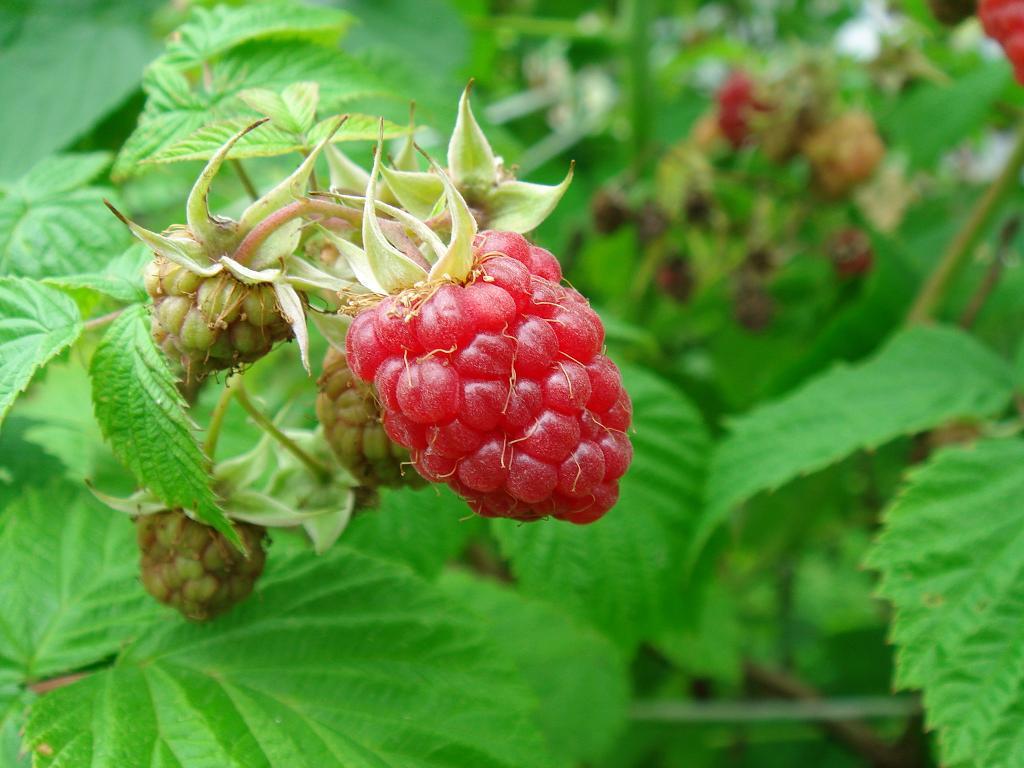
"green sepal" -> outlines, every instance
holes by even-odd
[[[281,268],[274,268],[257,270],[242,264],[227,256],[222,256],[220,261],[228,272],[237,280],[247,285],[269,284],[279,279],[282,274]]]
[[[393,168],[399,171],[411,172],[419,170],[415,140],[415,102],[410,102],[409,127],[409,131],[402,144],[401,148],[397,154],[393,159],[391,164]]]
[[[474,259],[473,240],[477,232],[477,223],[465,200],[445,172],[431,160],[432,167],[444,186],[446,200],[451,219],[452,236],[446,252],[432,267],[429,276],[431,280],[447,280],[461,282],[467,278],[472,268]]]
[[[336,293],[340,291],[353,289],[354,285],[351,281],[331,274],[305,259],[294,255],[289,261],[287,274],[285,279],[292,285],[300,290],[309,291],[324,290]]]
[[[90,482],[86,481],[87,488],[97,500],[113,510],[134,517],[152,514],[167,510],[167,505],[146,489],[140,489],[128,497],[115,497],[100,491]]]
[[[360,192],[366,189],[369,182],[369,173],[351,159],[338,147],[331,145],[325,150],[325,154],[330,172],[330,188],[334,190],[354,192]]]
[[[222,248],[234,234],[237,228],[236,222],[214,217],[210,212],[208,199],[213,180],[218,173],[233,146],[244,136],[269,120],[265,118],[252,123],[236,133],[222,145],[207,163],[191,189],[186,204],[186,220],[188,228],[195,238],[206,247],[207,253]]]
[[[390,243],[384,236],[376,215],[376,184],[381,166],[383,139],[383,121],[366,192],[363,209],[362,228],[363,250],[328,230],[324,230],[330,240],[348,260],[360,283],[376,293],[387,295],[412,286],[426,278],[427,272]]]
[[[449,143],[447,157],[449,170],[456,183],[463,189],[484,190],[498,182],[497,162],[492,149],[483,131],[475,119],[470,104],[469,97],[472,85],[472,80],[464,90],[460,100],[458,114],[454,130]]]
[[[558,204],[572,181],[575,164],[571,163],[567,175],[560,184],[552,186],[516,181],[501,182],[486,198],[487,214],[487,227],[490,229],[523,233],[533,230],[546,219]]]
[[[314,169],[318,157],[347,119],[347,114],[337,118],[325,137],[317,144],[296,170],[291,175],[249,206],[242,215],[239,223],[241,232],[248,233],[256,225],[273,213],[304,194],[306,185]]]
[[[115,216],[125,224],[133,235],[157,255],[204,277],[211,277],[222,271],[223,267],[218,263],[211,264],[205,255],[202,245],[185,232],[181,230],[179,238],[156,233],[144,228],[130,220],[109,202],[105,200],[105,203]]]
[[[351,323],[351,317],[334,313],[312,312],[308,315],[315,326],[331,346],[344,352],[347,331]]]
[[[248,261],[252,268],[259,270],[265,269],[273,265],[280,267],[297,249],[301,240],[303,222],[296,218],[275,229],[251,254]]]
[[[384,167],[381,171],[388,186],[401,206],[420,219],[426,219],[431,215],[438,203],[444,196],[444,187],[440,177],[430,172],[396,170]]]
[[[279,308],[282,315],[291,328],[299,348],[301,361],[307,373],[311,374],[309,359],[309,337],[302,300],[293,286],[285,281],[277,280],[273,285]]]
[[[390,216],[402,224],[427,244],[432,252],[432,256],[428,254],[426,258],[433,264],[446,253],[447,247],[434,231],[429,228],[422,220],[405,210],[388,204],[379,200],[374,203],[376,209]],[[353,202],[364,203],[364,198],[351,195],[333,195],[344,202]],[[440,188],[443,190],[443,183]]]

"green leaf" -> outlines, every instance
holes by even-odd
[[[894,137],[902,149],[906,151],[914,168],[926,168],[932,166],[953,147],[981,128],[989,117],[991,107],[1003,92],[1010,80],[1010,71],[1001,60],[972,68],[966,75],[950,84],[921,83],[909,96],[895,101],[896,107],[882,122],[883,129]],[[942,115],[942,120],[936,120],[936,115]]]
[[[274,156],[309,150],[325,137],[327,132],[337,121],[336,117],[314,125],[307,135],[299,135],[271,124],[264,125],[241,138],[231,150],[231,157],[237,159]],[[163,163],[194,160],[209,160],[226,142],[258,117],[254,114],[206,124],[185,138],[167,146],[142,162],[149,163]],[[332,138],[332,143],[348,141],[377,139],[379,118],[357,114],[349,116]],[[391,138],[408,133],[408,128],[385,120],[385,138]]]
[[[114,666],[38,699],[26,726],[26,742],[39,768],[67,764],[104,767],[185,765],[380,768],[543,768],[551,763],[534,723],[535,701],[478,623],[409,571],[339,546],[321,558],[306,554],[272,563],[253,597],[211,625],[199,626],[178,622],[155,627],[122,654]]]
[[[523,596],[509,588],[476,579],[463,572],[448,571],[440,583],[447,593],[482,618],[503,658],[513,660],[540,702],[537,721],[553,754],[566,766],[589,763],[601,757],[613,744],[625,725],[630,693],[626,664],[618,649],[600,633],[541,601]]]
[[[44,484],[52,478],[64,475],[65,467],[58,457],[51,455],[29,436],[29,431],[35,423],[29,418],[24,418],[17,414],[6,419],[0,434],[0,509],[10,509],[10,501],[23,493],[25,489],[35,485]]]
[[[480,521],[470,513],[465,503],[445,486],[420,489],[380,489],[380,508],[356,515],[345,532],[343,542],[362,552],[406,564],[428,579],[436,577],[447,561],[459,554],[471,534],[480,528]],[[408,472],[416,472],[410,467]]]
[[[4,4],[4,17],[12,22],[0,48],[0,137],[0,179],[15,179],[47,155],[64,148],[122,102],[137,88],[142,68],[159,50],[148,27],[152,2],[114,4],[100,0],[78,0],[71,11],[62,3],[18,2]]]
[[[311,128],[315,120],[319,98],[319,88],[316,82],[298,82],[287,87],[281,94],[265,89],[250,89],[238,95],[253,110],[268,117],[278,126],[292,133],[304,133]]]
[[[814,379],[786,397],[764,405],[731,422],[728,434],[715,450],[708,479],[706,507],[694,538],[691,556],[695,556],[716,528],[726,520],[734,507],[758,493],[774,490],[803,474],[818,471],[859,450],[875,448],[899,436],[916,433],[957,419],[981,419],[998,413],[1008,404],[1013,389],[1012,372],[1007,364],[961,330],[944,327],[920,327],[898,333],[875,357],[857,366],[840,365]]]
[[[65,275],[45,279],[44,283],[68,289],[88,289],[125,303],[145,302],[147,295],[143,282],[144,268],[153,256],[148,249],[140,243],[135,243],[119,256],[113,258],[99,271]]]
[[[32,698],[31,694],[15,686],[0,684],[0,764],[8,768],[28,768],[29,758],[21,753],[21,739],[20,734],[25,712]]]
[[[84,486],[58,479],[31,487],[9,504],[5,514],[0,515],[0,600],[5,608],[0,614],[0,669],[23,683],[40,680],[94,664],[118,652],[123,643],[161,613],[157,605],[145,595],[138,582],[134,527],[126,518],[111,511],[94,499]]]
[[[109,164],[109,155],[104,153],[50,157],[38,163],[0,198],[0,274],[15,275],[37,279],[98,271],[115,255],[123,252],[130,242],[127,231],[114,217],[104,213],[103,201],[105,197],[117,200],[112,189],[85,185]]]
[[[271,38],[312,41],[324,45],[334,45],[353,20],[350,15],[338,10],[286,0],[273,0],[265,3],[236,6],[219,5],[212,9],[197,7],[192,18],[178,30],[161,59],[161,63],[180,69],[197,67],[244,42]]]
[[[122,179],[142,171],[144,163],[173,145],[185,140],[208,124],[246,116],[258,116],[239,96],[252,88],[280,91],[298,81],[315,82],[319,87],[321,109],[326,113],[338,112],[347,101],[369,95],[389,95],[394,91],[384,77],[336,49],[301,42],[293,43],[268,41],[248,43],[227,53],[213,65],[211,77],[216,86],[213,90],[193,90],[195,86],[178,71],[160,61],[148,68],[143,85],[149,99],[138,126],[122,147],[114,166],[113,178]]]
[[[1024,706],[1024,667],[1020,631],[1024,614],[1024,441],[1016,439],[985,441],[971,448],[948,449],[911,474],[906,489],[884,514],[885,528],[866,562],[883,574],[879,593],[896,606],[892,638],[899,648],[896,683],[899,688],[923,688],[928,724],[938,730],[943,765],[1006,768],[1018,765],[1024,746],[1021,717]]]
[[[707,432],[696,409],[675,389],[641,369],[624,369],[625,383],[634,403],[634,463],[622,482],[620,503],[604,518],[590,526],[578,527],[558,521],[545,521],[524,525],[496,519],[492,527],[525,593],[555,602],[596,625],[626,649],[643,639],[653,637],[667,624],[682,581],[681,559],[687,535],[699,510],[709,443]]]
[[[0,422],[19,394],[25,390],[35,372],[77,339],[83,328],[79,311],[73,300],[61,291],[22,278],[0,278]]]
[[[179,392],[165,359],[150,335],[147,308],[141,305],[134,305],[126,310],[109,328],[93,357],[90,369],[93,385],[93,400],[96,418],[119,460],[134,473],[139,482],[173,508],[183,508],[194,512],[199,520],[212,526],[238,544],[238,536],[219,507],[211,486],[209,461],[200,448],[195,435],[195,426],[186,412],[186,403]]]

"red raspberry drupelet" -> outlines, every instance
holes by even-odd
[[[633,410],[616,365],[601,352],[605,335],[601,321],[578,291],[561,285],[561,268],[552,254],[511,232],[482,232],[475,241],[476,264],[466,284],[444,283],[425,296],[421,291],[406,291],[358,314],[350,327],[346,343],[350,367],[361,379],[375,382],[384,415],[384,427],[393,440],[409,449],[416,469],[429,481],[447,483],[481,516],[533,520],[549,516],[579,524],[597,521],[617,502],[619,481],[632,460],[632,447],[627,435]]]
[[[1024,0],[980,0],[978,7],[978,14],[987,35],[999,42],[1013,66],[1017,80],[1024,85]]]

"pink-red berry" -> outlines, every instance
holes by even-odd
[[[512,232],[483,232],[475,240],[476,265],[465,284],[446,283],[428,290],[415,289],[388,299],[355,317],[346,339],[351,370],[376,386],[388,435],[409,450],[416,469],[428,480],[447,483],[481,516],[534,520],[549,516],[581,524],[597,521],[618,501],[618,483],[633,458],[627,433],[633,412],[617,366],[602,353],[604,330],[600,319],[578,292],[561,284],[561,268],[553,255]]]
[[[987,35],[999,42],[1014,68],[1016,79],[1024,85],[1024,0],[980,0],[978,7],[978,14]]]
[[[751,119],[756,111],[767,111],[767,106],[758,99],[755,92],[756,86],[750,76],[741,71],[734,71],[717,92],[718,112],[718,125],[721,132],[736,149],[748,142],[751,136]]]

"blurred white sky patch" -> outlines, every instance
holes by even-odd
[[[879,54],[883,37],[894,33],[899,30],[900,20],[886,9],[886,3],[881,0],[866,0],[859,15],[843,24],[836,33],[835,46],[839,52],[860,60],[870,60]]]

